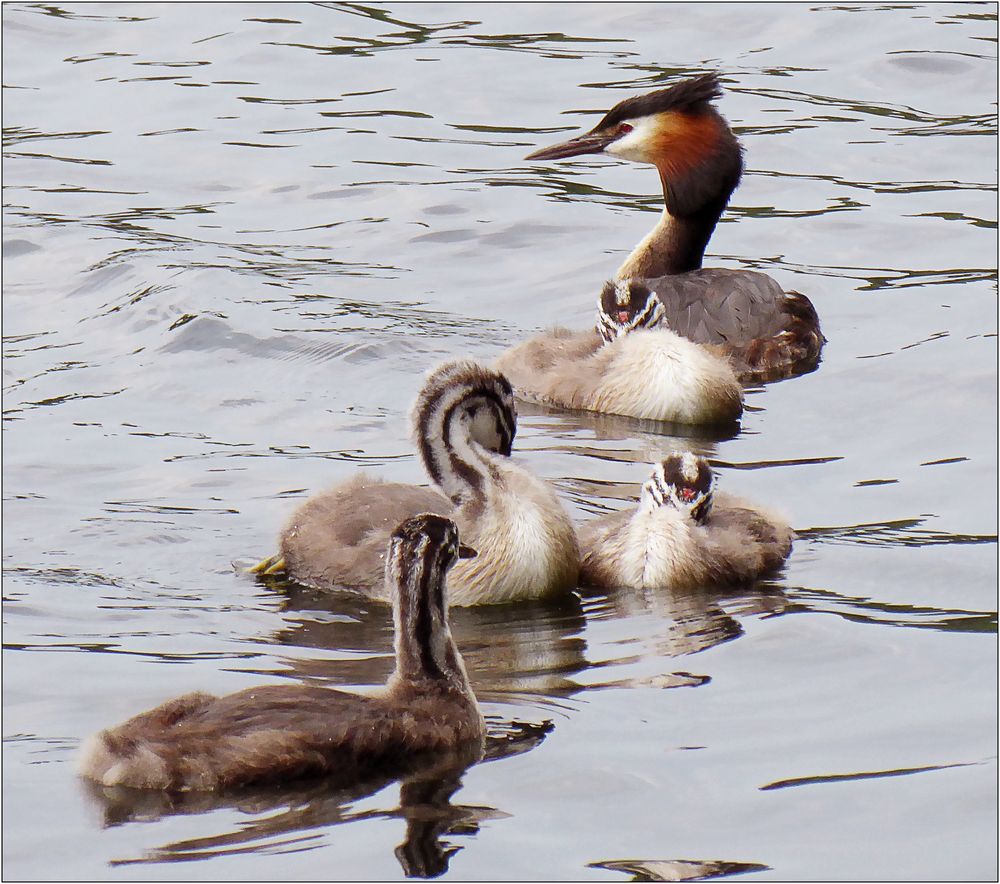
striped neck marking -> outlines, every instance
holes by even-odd
[[[422,514],[406,520],[394,531],[390,540],[386,568],[386,582],[392,591],[395,632],[396,674],[404,679],[445,681],[461,690],[468,689],[466,673],[449,629],[446,584],[446,573],[461,553],[457,528],[450,519],[432,514]]]
[[[429,477],[456,505],[485,496],[485,487],[494,471],[497,456],[509,456],[516,431],[516,410],[511,386],[503,375],[470,361],[447,363],[431,375],[420,394],[413,412],[414,431],[419,451]]]

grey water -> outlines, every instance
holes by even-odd
[[[405,4],[3,4],[3,876],[8,879],[192,880],[445,879],[683,880],[740,874],[748,880],[984,880],[997,877],[997,445],[996,4]],[[554,605],[455,611],[455,632],[490,725],[490,759],[446,776],[366,783],[341,792],[313,784],[230,797],[103,794],[75,777],[74,758],[85,736],[190,689],[225,693],[266,682],[368,688],[391,671],[391,621],[382,606],[252,581],[230,564],[272,554],[283,521],[303,498],[364,468],[398,481],[426,482],[409,440],[407,412],[425,371],[452,355],[485,359],[551,325],[588,326],[599,287],[657,218],[661,195],[653,170],[600,157],[526,164],[525,154],[590,126],[615,102],[701,71],[719,70],[727,90],[718,104],[745,144],[748,171],[710,245],[707,265],[762,270],[813,300],[829,341],[817,372],[750,390],[739,434],[724,439],[610,418],[522,408],[514,457],[553,484],[577,520],[632,501],[653,460],[678,447],[709,456],[724,489],[784,512],[800,534],[784,571],[747,589],[591,594]]]

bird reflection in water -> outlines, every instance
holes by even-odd
[[[706,860],[702,861],[680,860],[617,860],[589,863],[589,867],[625,872],[633,876],[629,879],[634,882],[672,882],[704,880],[757,871],[767,871],[770,867],[758,863]]]
[[[573,595],[559,600],[449,609],[450,629],[463,658],[474,692],[481,702],[496,703],[511,701],[550,710],[560,708],[559,702],[582,688],[571,676],[589,667],[586,659],[585,622],[579,598]],[[355,594],[320,592],[268,577],[266,582],[282,599],[281,611],[288,618],[284,627],[266,640],[269,645],[334,651],[335,657],[292,655],[281,661],[287,667],[279,673],[304,682],[331,686],[378,684],[386,679],[392,668],[392,626],[388,608]],[[261,670],[261,674],[276,675],[273,670]]]
[[[583,692],[602,689],[695,687],[710,682],[710,677],[669,663],[742,636],[741,617],[777,615],[790,606],[779,583],[768,579],[745,586],[641,589],[581,590],[582,599],[574,595],[556,602],[451,609],[451,631],[461,652],[473,689],[481,702],[529,707],[566,715],[575,709],[571,699]],[[384,680],[392,669],[391,628],[387,610],[355,595],[322,593],[279,580],[267,581],[283,599],[282,610],[289,619],[285,627],[268,639],[269,644],[337,651],[337,658],[288,656],[282,674],[303,682],[334,686],[376,684]],[[596,661],[588,651],[588,622],[610,618],[634,620],[638,627],[627,644],[635,653],[622,653],[624,646],[616,645],[613,658]],[[659,673],[615,679],[610,670],[653,661]],[[588,670],[608,675],[595,681],[587,677]],[[627,493],[634,498],[635,486],[627,485]],[[274,670],[261,670],[261,674],[275,676]]]
[[[781,613],[790,606],[780,586],[770,581],[759,581],[746,587],[668,589],[660,588],[623,588],[595,593],[588,598],[588,616],[641,619],[648,621],[648,627],[636,631],[631,643],[640,645],[641,649],[631,660],[636,661],[652,658],[669,659],[690,656],[743,636],[744,630],[738,618],[745,616],[767,616]],[[591,687],[668,687],[697,686],[710,682],[710,676],[683,671],[608,682]]]
[[[736,420],[718,425],[695,425],[584,411],[570,411],[538,402],[518,400],[518,424],[525,429],[544,427],[556,430],[555,435],[582,432],[597,440],[629,442],[623,453],[625,459],[646,462],[657,459],[642,447],[654,442],[653,451],[668,451],[686,445],[709,445],[734,438],[740,432],[740,424]],[[587,455],[589,451],[567,448],[568,453]],[[749,412],[758,411],[759,407],[747,405],[745,410]],[[546,444],[546,450],[553,450],[559,447]]]
[[[226,792],[189,791],[179,792],[103,786],[89,780],[83,781],[88,793],[101,810],[105,828],[133,822],[149,822],[176,815],[192,815],[232,809],[255,818],[231,831],[169,843],[146,852],[142,857],[112,860],[111,866],[187,861],[254,852],[295,852],[323,847],[320,830],[345,823],[377,819],[403,819],[407,826],[404,840],[393,851],[406,877],[433,878],[446,873],[451,856],[462,848],[445,840],[448,835],[475,835],[483,821],[506,817],[504,812],[491,807],[453,804],[451,800],[471,764],[496,761],[526,752],[540,744],[553,727],[552,722],[532,723],[503,721],[487,716],[487,737],[483,747],[467,748],[352,779],[350,772],[320,780],[307,780],[278,787],[246,787]],[[386,810],[351,811],[353,805],[399,780],[399,806]]]

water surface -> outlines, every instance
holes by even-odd
[[[28,879],[386,879],[443,874],[454,879],[691,879],[743,873],[749,880],[996,878],[996,18],[993,4],[805,5],[4,4],[3,501],[4,876]],[[522,408],[516,458],[555,484],[576,519],[627,505],[655,459],[680,446],[709,456],[725,489],[784,511],[801,535],[784,572],[749,589],[603,594],[546,606],[456,612],[455,630],[491,726],[490,761],[342,791],[312,786],[222,800],[98,794],[73,776],[74,754],[85,735],[189,689],[227,692],[266,682],[373,687],[391,670],[391,628],[385,608],[244,579],[229,563],[270,554],[283,521],[304,496],[367,467],[395,480],[424,482],[408,438],[407,411],[424,372],[449,355],[486,359],[547,325],[587,326],[600,284],[657,218],[659,186],[651,170],[599,157],[526,164],[526,153],[592,124],[619,99],[703,70],[720,70],[727,90],[719,105],[746,144],[748,171],[709,247],[710,265],[763,270],[814,300],[829,340],[818,372],[751,391],[740,434],[726,440],[623,421]]]

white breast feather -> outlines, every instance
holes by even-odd
[[[693,528],[680,513],[659,507],[655,512],[638,511],[630,521],[622,545],[621,558],[622,582],[632,586],[651,588],[671,586],[675,584],[679,575],[691,553],[692,539],[690,532]]]
[[[609,346],[617,348],[615,356],[594,394],[593,409],[649,419],[695,423],[731,418],[737,415],[726,413],[732,406],[734,392],[739,395],[740,388],[732,369],[726,361],[668,329],[636,330],[619,338]]]
[[[540,598],[573,588],[576,582],[579,554],[572,524],[555,495],[541,480],[510,464],[505,470],[505,481],[491,490],[491,502],[476,525],[476,538],[472,541],[478,552],[477,557],[456,563],[449,578],[451,603],[459,606],[486,603],[497,603]]]

